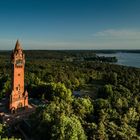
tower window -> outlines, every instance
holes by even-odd
[[[20,74],[17,75],[20,76]]]
[[[16,87],[17,92],[18,91],[18,87]]]
[[[17,91],[20,91],[20,84],[18,84],[18,86],[16,88]]]

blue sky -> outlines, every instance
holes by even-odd
[[[17,39],[20,41],[24,49],[139,49],[140,47],[140,0],[0,0],[0,50],[10,49],[11,50],[14,46]]]

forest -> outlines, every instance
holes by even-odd
[[[38,140],[108,140],[140,140],[140,69],[138,68],[122,66],[115,64],[117,58],[113,57],[109,58],[105,57],[98,58],[95,51],[34,51],[25,51],[26,56],[25,77],[25,84],[30,98],[47,101],[46,105],[40,105],[36,110],[29,118],[29,122],[31,125],[31,130],[30,135],[33,139]],[[10,51],[0,51],[0,99],[4,98],[7,93],[11,92],[11,76]],[[1,137],[7,137],[7,132],[8,126],[3,126],[1,123],[0,128],[0,133]]]

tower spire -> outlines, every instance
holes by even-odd
[[[14,51],[20,50],[21,49],[22,50],[21,46],[19,42],[19,40],[17,40]]]

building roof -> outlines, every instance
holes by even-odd
[[[22,50],[22,48],[18,40],[17,40],[14,51],[21,50]]]

